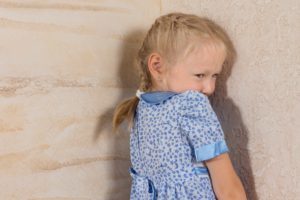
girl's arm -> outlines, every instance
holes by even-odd
[[[229,156],[228,153],[224,153],[216,157],[206,161],[205,162],[209,170],[213,185],[214,191],[218,199],[219,200],[247,200],[246,195],[242,184],[239,178],[235,172]]]

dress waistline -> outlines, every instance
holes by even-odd
[[[157,198],[157,192],[154,186],[154,184],[152,180],[145,176],[138,174],[131,166],[129,170],[131,176],[133,180],[131,181],[133,181],[131,191],[135,190],[135,193],[145,195],[143,199],[144,200],[156,200]],[[133,199],[132,197],[131,199]]]
[[[142,194],[143,196],[142,200],[157,200],[157,191],[154,185],[153,181],[146,176],[141,175],[136,172],[131,166],[129,169],[130,174],[132,178],[132,183],[131,194]],[[197,175],[208,177],[209,175],[209,173],[207,167],[201,166],[196,166],[198,167],[194,167],[192,171]],[[135,198],[131,196],[131,199],[135,199]],[[141,199],[141,197],[138,197],[136,198]]]

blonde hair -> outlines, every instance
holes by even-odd
[[[225,30],[211,20],[204,17],[200,17],[196,15],[180,13],[176,12],[163,15],[156,19],[147,33],[139,50],[136,58],[140,79],[140,83],[139,90],[147,92],[152,90],[152,82],[151,75],[148,69],[147,63],[150,54],[157,51],[169,64],[176,63],[178,59],[181,59],[195,49],[191,42],[198,38],[202,41],[212,41],[223,46],[225,50],[226,56],[224,64],[232,63],[236,54],[232,43]],[[113,130],[115,131],[126,118],[129,122],[129,127],[131,127],[133,123],[135,111],[139,101],[139,99],[135,96],[125,100],[118,105],[115,110],[113,120]]]

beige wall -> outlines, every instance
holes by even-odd
[[[218,93],[212,101],[224,128],[235,167],[241,178],[251,199],[274,200],[291,199],[300,199],[300,165],[299,158],[300,152],[299,119],[300,25],[300,4],[298,0],[256,1],[237,0],[233,1],[159,0],[146,1],[132,0],[112,0],[108,1],[78,0],[69,1],[65,0],[43,1],[0,0],[0,199],[21,199],[42,200],[76,199],[119,200],[128,199],[130,185],[128,131],[113,137],[110,125],[113,108],[120,99],[133,95],[138,84],[131,67],[133,58],[146,30],[157,16],[172,11],[183,11],[207,16],[215,20],[227,29],[232,38],[238,52],[239,56],[228,80],[222,79],[218,88]]]

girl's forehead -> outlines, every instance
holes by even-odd
[[[202,39],[200,40],[196,40],[188,45],[187,51],[190,53],[194,51],[197,53],[201,52],[204,53],[208,52],[212,53],[213,52],[218,53],[222,53],[222,54],[226,52],[226,49],[224,43],[215,39]]]
[[[223,57],[224,55],[226,58],[227,51],[226,53],[226,48],[223,42],[211,39],[197,39],[193,40],[190,40],[185,48],[179,52],[178,53],[179,55],[177,56],[178,60],[178,61],[186,59],[188,57],[193,54],[201,54],[204,56],[214,56],[219,55]]]
[[[198,39],[200,38],[189,39],[183,47],[182,45],[180,50],[180,48],[173,49],[173,55],[171,50],[168,55],[166,57],[166,65],[170,66],[171,67],[175,65],[186,63],[184,64],[195,64],[200,62],[205,63],[213,61],[218,61],[218,63],[222,61],[221,65],[225,61],[227,54],[227,50],[225,44],[219,40],[210,38],[204,38]]]
[[[205,42],[200,42],[192,44],[190,44],[184,52],[182,56],[180,56],[179,62],[201,62],[224,61],[226,57],[226,51],[225,47],[221,42],[209,41],[203,41]]]

